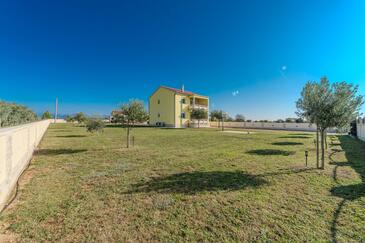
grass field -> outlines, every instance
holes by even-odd
[[[134,128],[135,146],[130,149],[125,149],[125,132],[123,128],[109,127],[100,135],[86,133],[85,128],[64,124],[51,125],[28,170],[23,176],[18,197],[13,204],[0,218],[2,233],[12,235],[15,239],[23,241],[107,242],[114,241],[220,241],[334,241],[345,242],[365,241],[365,144],[346,136],[330,136],[326,170],[313,169],[315,165],[314,135],[309,133],[258,130],[251,134],[222,133],[214,129],[176,129]],[[305,167],[304,150],[309,150],[309,167]]]

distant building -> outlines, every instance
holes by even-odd
[[[122,110],[113,110],[111,113],[111,115],[109,119],[111,123],[118,123],[120,122],[120,118],[124,115]]]
[[[177,89],[164,86],[160,86],[149,98],[149,105],[150,125],[162,126],[178,128],[191,127],[198,127],[198,121],[191,119],[190,113],[192,109],[205,109],[209,115],[209,99],[208,97],[184,90],[184,85],[181,89]],[[209,118],[200,121],[200,127],[209,127]]]

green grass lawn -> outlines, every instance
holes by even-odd
[[[333,241],[345,242],[365,241],[365,144],[346,136],[331,137],[325,170],[313,169],[315,165],[314,135],[310,133],[261,130],[251,134],[222,133],[215,129],[175,129],[137,128],[132,131],[135,136],[135,147],[130,149],[125,148],[125,132],[124,128],[108,127],[101,136],[86,133],[85,128],[64,124],[51,125],[22,181],[19,194],[13,206],[4,212],[0,218],[3,233],[12,234],[22,241],[108,242],[113,241],[220,241]],[[309,167],[305,167],[304,150],[309,150]]]

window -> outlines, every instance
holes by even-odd
[[[182,98],[181,103],[184,104],[185,104],[185,98]]]
[[[160,118],[160,113],[158,113],[158,118]]]
[[[158,104],[160,104],[160,99],[158,99]]]
[[[181,118],[185,119],[185,112],[182,112],[181,114]]]

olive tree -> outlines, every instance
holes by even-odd
[[[341,128],[347,125],[359,114],[359,110],[363,102],[363,96],[357,96],[358,87],[344,82],[330,84],[329,80],[325,77],[322,77],[319,83],[315,82],[307,82],[301,93],[301,97],[297,102],[298,115],[313,124],[316,124],[317,128],[317,168],[324,169],[325,155],[325,138],[327,129],[331,127]],[[320,135],[321,149],[321,166],[319,166],[319,137]]]
[[[142,101],[136,100],[137,99],[133,99],[126,103],[122,104],[120,108],[121,110],[121,114],[119,118],[122,124],[126,127],[127,131],[127,148],[131,147],[130,146],[130,140],[131,130],[133,126],[137,123],[142,123],[148,120],[148,114],[146,111]]]
[[[208,118],[208,114],[206,110],[204,109],[192,109],[190,115],[192,119],[194,119],[198,120],[198,128],[200,128],[200,122],[202,119],[206,119]]]
[[[222,118],[222,111],[220,110],[213,110],[212,112],[211,110],[210,117],[212,121],[220,121]]]
[[[218,127],[220,127],[220,123],[223,129],[223,120],[225,117],[226,113],[221,110],[213,110],[212,112],[211,110],[210,117],[212,121],[218,121]]]

